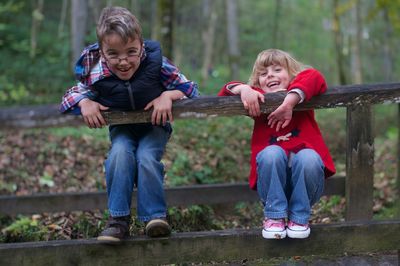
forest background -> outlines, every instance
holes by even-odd
[[[0,3],[0,107],[58,103],[66,89],[74,85],[73,66],[83,47],[96,41],[95,25],[101,9],[108,4],[128,7],[141,21],[144,38],[160,40],[165,55],[171,59],[187,77],[197,82],[202,95],[216,95],[222,85],[231,80],[247,81],[257,54],[264,49],[277,48],[290,52],[299,60],[320,70],[325,76],[329,86],[352,84],[383,83],[398,81],[400,70],[400,57],[395,48],[400,46],[400,1],[372,0],[326,0],[322,1],[292,0],[142,0],[120,1],[70,0],[56,1],[34,0],[5,0]],[[0,195],[20,195],[53,192],[104,191],[103,161],[108,149],[107,129],[90,130],[85,127],[65,127],[59,128],[6,131],[0,131]],[[163,161],[166,166],[166,186],[215,183],[244,182],[248,179],[249,143],[253,121],[246,117],[201,119],[174,121],[174,132]],[[398,105],[380,105],[374,107],[375,165],[374,209],[376,218],[395,216],[396,185],[397,167]],[[0,217],[0,240],[7,242],[43,239],[88,237],[96,234],[104,225],[105,213],[64,214],[39,214],[35,216]],[[185,222],[175,220],[175,230],[195,230],[235,226],[254,226],[260,224],[260,207],[240,204],[234,209],[243,216],[227,224],[218,220],[213,210],[205,206],[186,209],[170,209],[171,218],[179,212],[180,217],[188,216]],[[335,161],[339,175],[345,175],[346,109],[317,110],[317,118]],[[342,220],[344,199],[339,197],[325,197],[315,209],[314,222],[327,222]],[[20,233],[26,224],[34,234],[28,236]]]

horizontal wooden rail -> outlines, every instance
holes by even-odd
[[[0,196],[0,214],[13,215],[52,212],[86,211],[104,209],[107,207],[107,196],[105,192],[90,192],[86,193],[83,192],[79,193],[40,194],[25,196]],[[197,204],[213,204],[232,203],[244,201],[253,202],[259,200],[257,194],[249,188],[247,183],[241,183],[237,184],[224,184],[185,186],[166,189],[166,199],[169,206],[187,206]],[[344,195],[344,177],[335,177],[327,180],[325,187],[325,195]],[[136,192],[135,190],[132,199],[132,206],[136,206]]]
[[[112,265],[152,265],[185,263],[216,262],[252,259],[315,255],[338,255],[395,250],[400,248],[400,219],[391,221],[373,221],[320,225],[312,225],[310,237],[302,240],[298,239],[267,240],[262,238],[260,229],[246,229],[205,232],[178,233],[166,238],[153,239],[143,236],[130,238],[117,246],[101,244],[95,240],[71,240],[5,244],[0,244],[0,265]]]
[[[297,105],[296,110],[344,107],[355,105],[368,105],[388,102],[395,103],[400,102],[400,83],[389,83],[384,84],[358,85],[338,86],[330,87],[326,93],[314,98],[311,101]],[[0,129],[44,127],[82,124],[81,118],[74,116],[62,115],[59,113],[57,105],[48,105],[44,106],[17,107],[5,108],[0,108]],[[175,102],[173,106],[173,114],[175,119],[194,118],[203,118],[219,116],[247,115],[239,96],[227,97],[206,96],[194,99],[186,99]],[[134,111],[130,112],[112,111],[103,112],[106,121],[110,124],[118,124],[148,122],[150,121],[151,111]],[[263,112],[270,112],[276,108],[282,101],[285,95],[284,91],[277,93],[271,93],[266,96],[266,101],[262,106]]]

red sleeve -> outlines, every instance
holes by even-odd
[[[288,91],[293,90],[291,89],[297,88],[301,90],[305,93],[305,100],[309,100],[314,96],[321,94],[325,92],[327,88],[327,85],[323,76],[318,70],[314,69],[308,69],[299,73],[292,81],[289,86]]]
[[[229,85],[234,84],[244,84],[243,82],[237,81],[233,81],[226,83],[220,90],[218,94],[216,95],[219,96],[233,96],[236,94],[234,94],[229,90],[227,89]]]
[[[233,96],[238,94],[233,94],[228,88],[229,85],[235,84],[239,85],[240,84],[246,84],[240,81],[232,81],[227,83],[222,87],[217,95],[218,96]],[[266,92],[264,92],[259,88],[255,87],[251,87],[252,89],[264,94]]]

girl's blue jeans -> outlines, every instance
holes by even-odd
[[[108,197],[108,206],[111,216],[116,217],[130,215],[132,193],[135,185],[137,188],[137,220],[144,222],[157,218],[162,218],[166,217],[166,205],[163,187],[164,171],[164,167],[161,161],[167,143],[171,132],[170,127],[153,126],[150,131],[139,135],[134,125],[119,125],[110,127],[110,132],[111,148],[105,163],[106,181]]]
[[[311,213],[311,206],[318,201],[322,195],[324,187],[324,165],[318,153],[311,149],[305,149],[301,150],[295,154],[293,153],[288,157],[282,148],[276,145],[271,145],[259,152],[256,157],[258,178],[257,183],[257,191],[264,205],[264,216],[271,219],[287,218],[295,223],[304,224],[308,223]]]

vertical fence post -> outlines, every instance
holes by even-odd
[[[373,168],[374,160],[374,150],[372,130],[372,115],[371,106],[351,106],[347,108],[347,127],[346,174],[346,220],[368,220],[372,219],[373,211],[373,182],[374,172]]]
[[[400,104],[398,104],[398,111],[397,118],[398,116],[397,129],[398,138],[397,141],[397,177],[396,184],[397,200],[396,198],[397,206],[397,218],[400,219]],[[400,249],[399,251],[399,257],[400,255]]]

